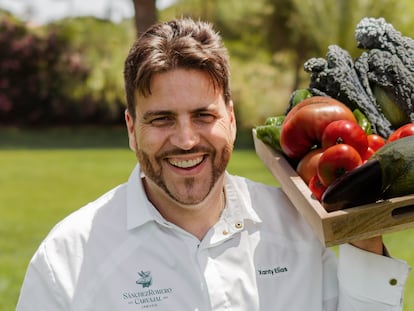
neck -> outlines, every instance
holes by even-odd
[[[225,202],[226,202],[223,182],[218,182],[207,197],[200,203],[192,205],[187,205],[181,204],[173,200],[163,191],[157,187],[159,191],[154,191],[154,187],[146,187],[147,194],[151,202],[166,220],[176,225],[195,236],[201,241],[211,227],[215,225],[219,219],[225,206]]]

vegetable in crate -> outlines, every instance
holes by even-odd
[[[366,17],[361,20],[356,27],[355,33],[355,37],[358,47],[367,50],[355,62],[355,66],[360,76],[360,79],[367,90],[371,88],[377,103],[384,114],[391,123],[396,128],[408,122],[414,122],[414,51],[414,39],[404,36],[383,18],[370,18]]]
[[[330,97],[322,96],[314,96],[305,99],[291,109],[287,115],[282,127],[280,137],[280,144],[284,154],[293,159],[300,159],[304,156],[316,145],[320,145],[323,132],[326,126],[333,121],[338,120],[349,120],[356,123],[356,119],[352,111],[345,105],[337,100]]]
[[[372,125],[370,121],[366,117],[359,109],[355,109],[353,112],[354,115],[357,120],[358,125],[362,128],[367,135],[373,134],[372,133]]]
[[[308,89],[296,89],[291,95],[289,99],[289,107],[291,108],[295,106],[303,100],[305,99],[313,96],[312,92]],[[287,112],[284,114],[287,114],[288,110]]]
[[[384,18],[373,18],[365,17],[357,24],[355,32],[355,38],[359,48],[371,50],[373,49],[377,49],[390,52],[400,58],[405,67],[409,70],[414,73],[414,41],[412,38],[404,36],[394,28],[392,24],[387,23]]]
[[[306,184],[309,184],[310,181],[313,176],[317,174],[317,169],[319,160],[323,152],[323,148],[317,148],[308,152],[298,163],[296,169],[297,174],[301,177]]]
[[[326,188],[336,180],[348,172],[353,170],[362,164],[362,159],[358,151],[353,147],[347,144],[340,143],[329,147],[323,152],[318,162],[317,173],[319,180]]]
[[[414,111],[413,107],[414,93],[414,75],[402,62],[397,56],[387,51],[383,51],[375,49],[367,52],[355,61],[356,67],[360,69],[359,62],[367,62],[366,68],[368,68],[366,75],[378,105],[385,116],[391,123],[394,128],[398,127],[409,122],[414,122]]]
[[[287,115],[291,109],[302,101],[308,98],[315,96],[329,96],[319,90],[310,88],[306,88],[304,89],[298,89],[292,92],[292,93],[288,101],[288,105],[286,109],[284,114]]]
[[[282,124],[285,119],[285,115],[278,116],[272,117],[267,118],[264,125],[259,125],[255,127],[257,138],[258,138],[271,147],[275,150],[282,152],[280,144],[280,135]]]
[[[414,135],[414,123],[409,123],[404,125],[399,128],[389,136],[387,142],[395,141],[395,140],[408,136]]]
[[[404,36],[382,18],[363,18],[358,24],[355,31],[355,36],[358,47],[369,50],[359,57],[355,62],[357,68],[362,68],[361,63],[367,63],[365,66],[367,67],[366,76],[371,86],[377,102],[394,127],[398,127],[405,123],[414,122],[414,106],[413,102],[414,98],[414,39]]]
[[[358,109],[369,119],[373,127],[373,132],[379,134],[384,137],[388,137],[392,133],[393,129],[392,125],[389,120],[385,117],[378,106],[374,97],[370,89],[360,79],[358,73],[355,68],[353,59],[347,51],[336,45],[329,45],[326,59],[322,58],[312,58],[305,62],[304,67],[305,71],[310,73],[310,88],[315,88],[340,101],[353,110]]]
[[[322,197],[322,204],[328,212],[374,202],[380,199],[385,199],[414,193],[414,136],[408,136],[386,144],[375,153],[366,163],[347,173],[335,181],[327,188]]]

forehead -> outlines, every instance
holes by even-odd
[[[137,111],[151,107],[154,109],[157,107],[166,110],[172,110],[180,107],[197,106],[204,106],[216,103],[224,102],[221,89],[215,88],[210,76],[205,72],[197,70],[178,69],[163,73],[159,73],[154,75],[151,80],[151,93],[146,96],[136,93],[137,105],[136,104]]]
[[[207,73],[203,71],[191,69],[177,69],[169,71],[162,73],[158,73],[153,76],[151,80],[151,92],[154,93],[167,92],[170,94],[174,94],[178,89],[179,91],[196,89],[198,91],[211,92],[215,91],[213,87],[213,81]]]

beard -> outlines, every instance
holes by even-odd
[[[152,162],[149,155],[136,147],[136,154],[142,170],[146,177],[148,178],[166,193],[170,198],[179,203],[184,205],[195,204],[202,202],[206,198],[213,188],[217,181],[225,171],[229,162],[233,148],[232,144],[226,144],[221,150],[205,147],[196,147],[188,151],[179,149],[171,150],[155,156],[154,160]],[[207,180],[198,180],[194,177],[187,177],[184,181],[184,185],[188,195],[184,198],[176,194],[168,187],[168,183],[163,174],[162,166],[160,164],[166,156],[189,154],[198,152],[204,152],[210,155],[208,159],[211,163],[212,168],[210,173],[209,184],[205,193],[202,197],[195,196],[192,190],[198,185],[195,183],[205,183]]]

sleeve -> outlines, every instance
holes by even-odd
[[[64,306],[63,300],[57,286],[53,271],[50,266],[47,259],[46,253],[42,245],[35,254],[30,262],[25,276],[16,308],[16,311],[28,311],[39,310],[46,311],[67,310]]]
[[[403,299],[405,283],[407,279],[410,269],[406,262],[396,259],[367,252],[348,244],[340,245],[340,255],[338,265],[339,297],[338,304],[338,311],[393,311],[402,310],[403,306]]]

